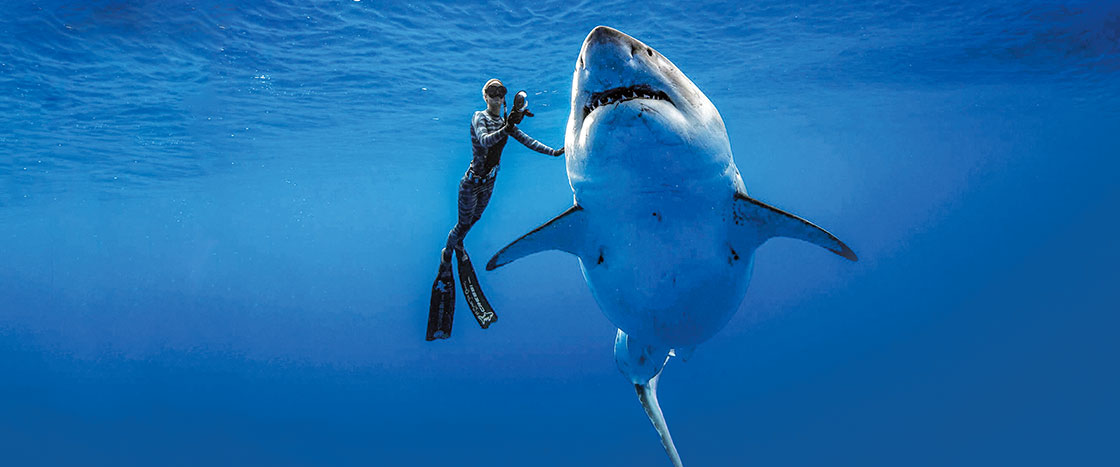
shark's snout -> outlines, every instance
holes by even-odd
[[[634,40],[632,37],[616,29],[606,26],[599,25],[590,31],[584,43],[593,42],[625,40]]]
[[[624,61],[632,58],[637,54],[645,54],[652,57],[654,53],[653,49],[630,36],[615,29],[605,26],[598,26],[591,31],[584,42],[579,59],[579,64],[581,68],[587,63],[608,63]]]
[[[659,54],[650,47],[628,35],[610,27],[598,26],[589,33],[584,42],[577,61],[576,78],[572,103],[577,118],[584,119],[596,108],[637,99],[674,103],[658,65]]]
[[[598,26],[590,32],[583,44],[577,63],[577,69],[585,70],[593,66],[592,72],[606,70],[621,70],[625,67],[632,68],[638,64],[633,61],[655,56],[656,52],[650,47],[628,35],[610,27]]]

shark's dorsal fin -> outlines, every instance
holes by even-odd
[[[749,227],[756,235],[760,235],[762,241],[774,237],[785,237],[799,239],[818,245],[852,261],[858,261],[856,254],[846,245],[827,231],[804,219],[754,199],[742,193],[736,193],[734,205],[734,223],[733,230],[739,230]]]
[[[584,236],[584,227],[583,210],[579,205],[574,205],[561,214],[526,234],[505,247],[492,257],[486,266],[486,270],[492,270],[525,256],[542,251],[553,250],[561,250],[578,256]]]

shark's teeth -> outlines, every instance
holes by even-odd
[[[636,99],[664,100],[672,104],[671,100],[665,92],[653,89],[648,85],[641,85],[622,87],[618,87],[591,94],[588,104],[584,106],[583,111],[584,118],[600,106]]]

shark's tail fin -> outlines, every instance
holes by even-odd
[[[641,344],[619,329],[616,334],[615,357],[620,371],[633,383],[640,401],[648,417],[660,436],[663,446],[675,467],[683,467],[666,423],[656,395],[657,383],[660,373],[670,356],[669,350]]]
[[[657,399],[656,388],[659,375],[653,378],[646,385],[635,384],[635,388],[640,401],[648,416],[660,436],[664,448],[673,463],[674,467],[682,467],[682,463],[673,441]]]

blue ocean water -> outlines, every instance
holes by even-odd
[[[0,397],[0,465],[669,465],[655,432],[611,357],[614,329],[597,308],[572,256],[544,252],[479,277],[502,319],[487,331],[478,330],[461,300],[453,339],[424,342],[429,290],[445,235],[455,221],[456,185],[469,160],[468,117],[483,106],[478,89],[491,76],[528,93],[535,116],[521,128],[552,147],[562,145],[573,65],[583,38],[597,24],[611,25],[647,43],[675,62],[716,103],[727,126],[736,162],[752,195],[817,222],[851,245],[862,259],[853,264],[805,243],[776,239],[759,250],[749,294],[730,324],[686,362],[671,360],[660,380],[661,403],[686,465],[1115,465],[1120,407],[1117,210],[1120,197],[1120,5],[1112,1],[1068,2],[665,2],[416,3],[348,1],[162,2],[16,2],[0,20]],[[571,205],[563,163],[510,144],[490,208],[465,243],[478,260]]]

